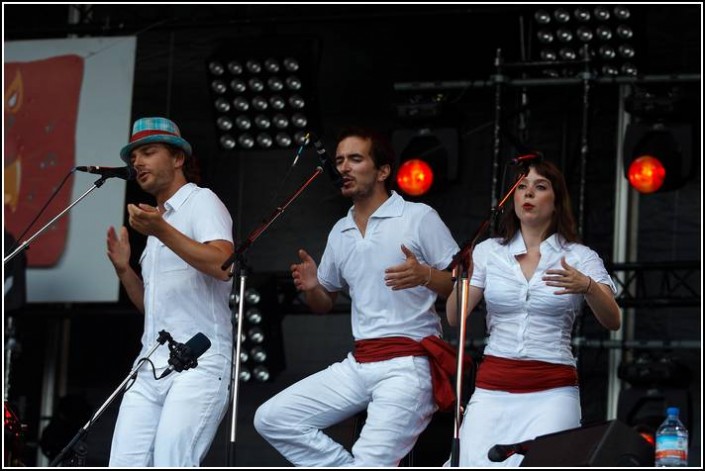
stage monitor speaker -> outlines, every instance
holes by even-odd
[[[581,466],[590,467],[654,467],[654,447],[637,432],[618,420],[614,420],[600,424],[568,430],[538,437],[531,443],[524,459],[521,464],[522,467],[577,467]]]

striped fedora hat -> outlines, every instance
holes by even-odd
[[[192,153],[192,147],[186,140],[182,138],[178,126],[171,120],[161,117],[139,118],[134,124],[130,141],[126,146],[121,149],[120,154],[122,160],[129,165],[131,152],[136,148],[143,145],[151,143],[164,143],[173,145],[183,150],[189,157]]]

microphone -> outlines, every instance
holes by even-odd
[[[528,440],[526,441],[514,444],[504,445],[498,444],[489,449],[488,454],[488,459],[493,462],[502,462],[514,454],[518,454],[525,455],[529,450],[534,441],[535,440]]]
[[[342,176],[336,168],[333,162],[329,157],[322,143],[318,137],[312,134],[311,134],[314,146],[321,162],[321,165],[325,173],[327,173],[334,185],[339,189],[343,187],[344,181]]]
[[[133,166],[117,167],[88,166],[77,166],[74,170],[100,175],[107,178],[117,177],[126,180],[135,180],[136,172]]]
[[[540,162],[543,160],[543,155],[539,152],[532,153],[521,155],[515,158],[511,159],[510,164],[513,165],[519,165],[524,163],[528,163],[533,161]]]
[[[174,342],[169,344],[170,353],[170,357],[168,361],[169,366],[161,375],[158,379],[162,379],[174,371],[180,372],[197,366],[197,359],[206,351],[210,348],[211,342],[203,333],[199,332],[184,344]]]

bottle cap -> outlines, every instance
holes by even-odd
[[[669,416],[673,415],[678,416],[679,414],[679,408],[677,407],[668,407],[666,411],[667,415]]]

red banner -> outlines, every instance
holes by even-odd
[[[20,236],[75,165],[75,141],[77,117],[84,67],[84,60],[78,55],[67,55],[29,62],[12,62],[4,64],[5,80],[4,87],[5,91],[4,208],[5,226],[16,237]],[[70,217],[70,211],[57,221],[32,243],[27,253],[29,267],[50,267],[58,262],[65,249]],[[68,181],[37,222],[19,242],[25,240],[70,204],[73,185],[73,176]]]

